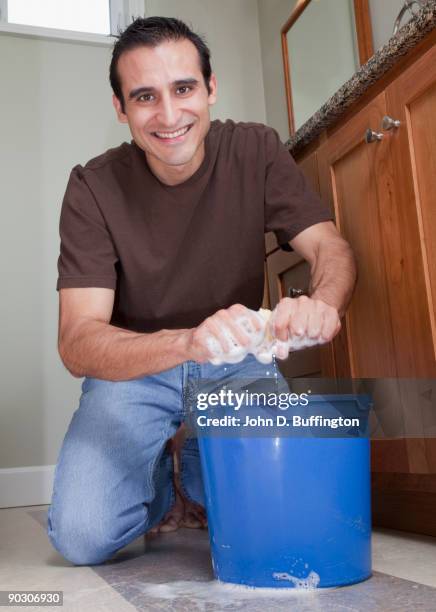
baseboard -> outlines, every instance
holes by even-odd
[[[22,506],[43,505],[49,504],[51,500],[55,465],[49,465],[47,466],[38,466],[11,468],[0,469],[0,508],[5,508]]]
[[[373,525],[427,535],[436,537],[436,474],[384,473],[374,472],[372,476],[372,511]]]

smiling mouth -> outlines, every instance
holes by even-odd
[[[179,138],[185,135],[191,128],[194,124],[190,124],[186,126],[177,130],[170,132],[161,131],[157,131],[152,133],[155,137],[161,140],[170,140]]]

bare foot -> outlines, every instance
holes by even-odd
[[[166,533],[175,531],[181,527],[185,527],[195,529],[207,528],[207,519],[205,511],[202,506],[187,499],[183,492],[180,482],[179,468],[181,451],[185,438],[185,428],[183,423],[172,439],[168,441],[168,450],[173,453],[174,463],[174,469],[173,482],[175,489],[176,498],[173,506],[167,513],[160,523],[147,532],[152,534],[161,533]]]
[[[181,527],[185,527],[195,529],[207,528],[207,520],[205,511],[203,507],[190,501],[183,495],[178,482],[178,474],[174,474],[174,483],[176,491],[176,499],[175,503],[159,524],[151,529],[149,533],[166,533],[175,531]]]

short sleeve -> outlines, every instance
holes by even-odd
[[[282,143],[276,131],[269,127],[265,134],[266,160],[265,195],[265,232],[274,231],[279,244],[287,243],[303,230],[310,226],[320,222],[334,220],[334,217],[328,208],[321,200],[318,194],[312,189],[304,175],[295,162],[290,153]]]
[[[58,277],[56,289],[67,288],[90,287],[116,288],[117,276],[115,266],[118,259],[114,245],[100,209],[84,177],[82,166],[76,166],[71,173],[62,205],[59,228],[61,241],[58,262]]]

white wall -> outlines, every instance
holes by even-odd
[[[257,0],[259,19],[260,37],[261,43],[263,76],[265,92],[266,123],[277,130],[283,141],[287,140],[289,134],[282,54],[280,30],[291,14],[296,0]]]
[[[81,384],[64,369],[57,354],[58,295],[55,289],[57,274],[56,266],[59,246],[58,227],[60,207],[68,176],[72,167],[131,137],[127,128],[117,123],[111,104],[111,93],[107,78],[111,48],[85,44],[34,39],[0,33],[0,70],[2,85],[0,104],[0,184],[2,208],[0,254],[3,267],[1,311],[2,333],[0,345],[0,490],[2,485],[1,469],[54,464],[65,432],[79,398]],[[179,2],[146,0],[147,14],[175,15],[192,22],[193,26],[205,34],[212,49],[213,65],[219,80],[219,100],[213,112],[213,117],[265,121],[264,93],[261,68],[258,20],[255,0],[187,0]]]
[[[1,310],[2,332],[0,356],[1,412],[0,448],[0,467],[53,464],[64,431],[77,402],[78,382],[64,370],[56,351],[57,317],[56,266],[59,246],[58,225],[60,206],[70,169],[127,138],[128,131],[114,120],[107,77],[109,48],[42,40],[0,34],[0,70],[3,94],[0,103],[0,176],[2,211],[1,261],[3,265]]]

